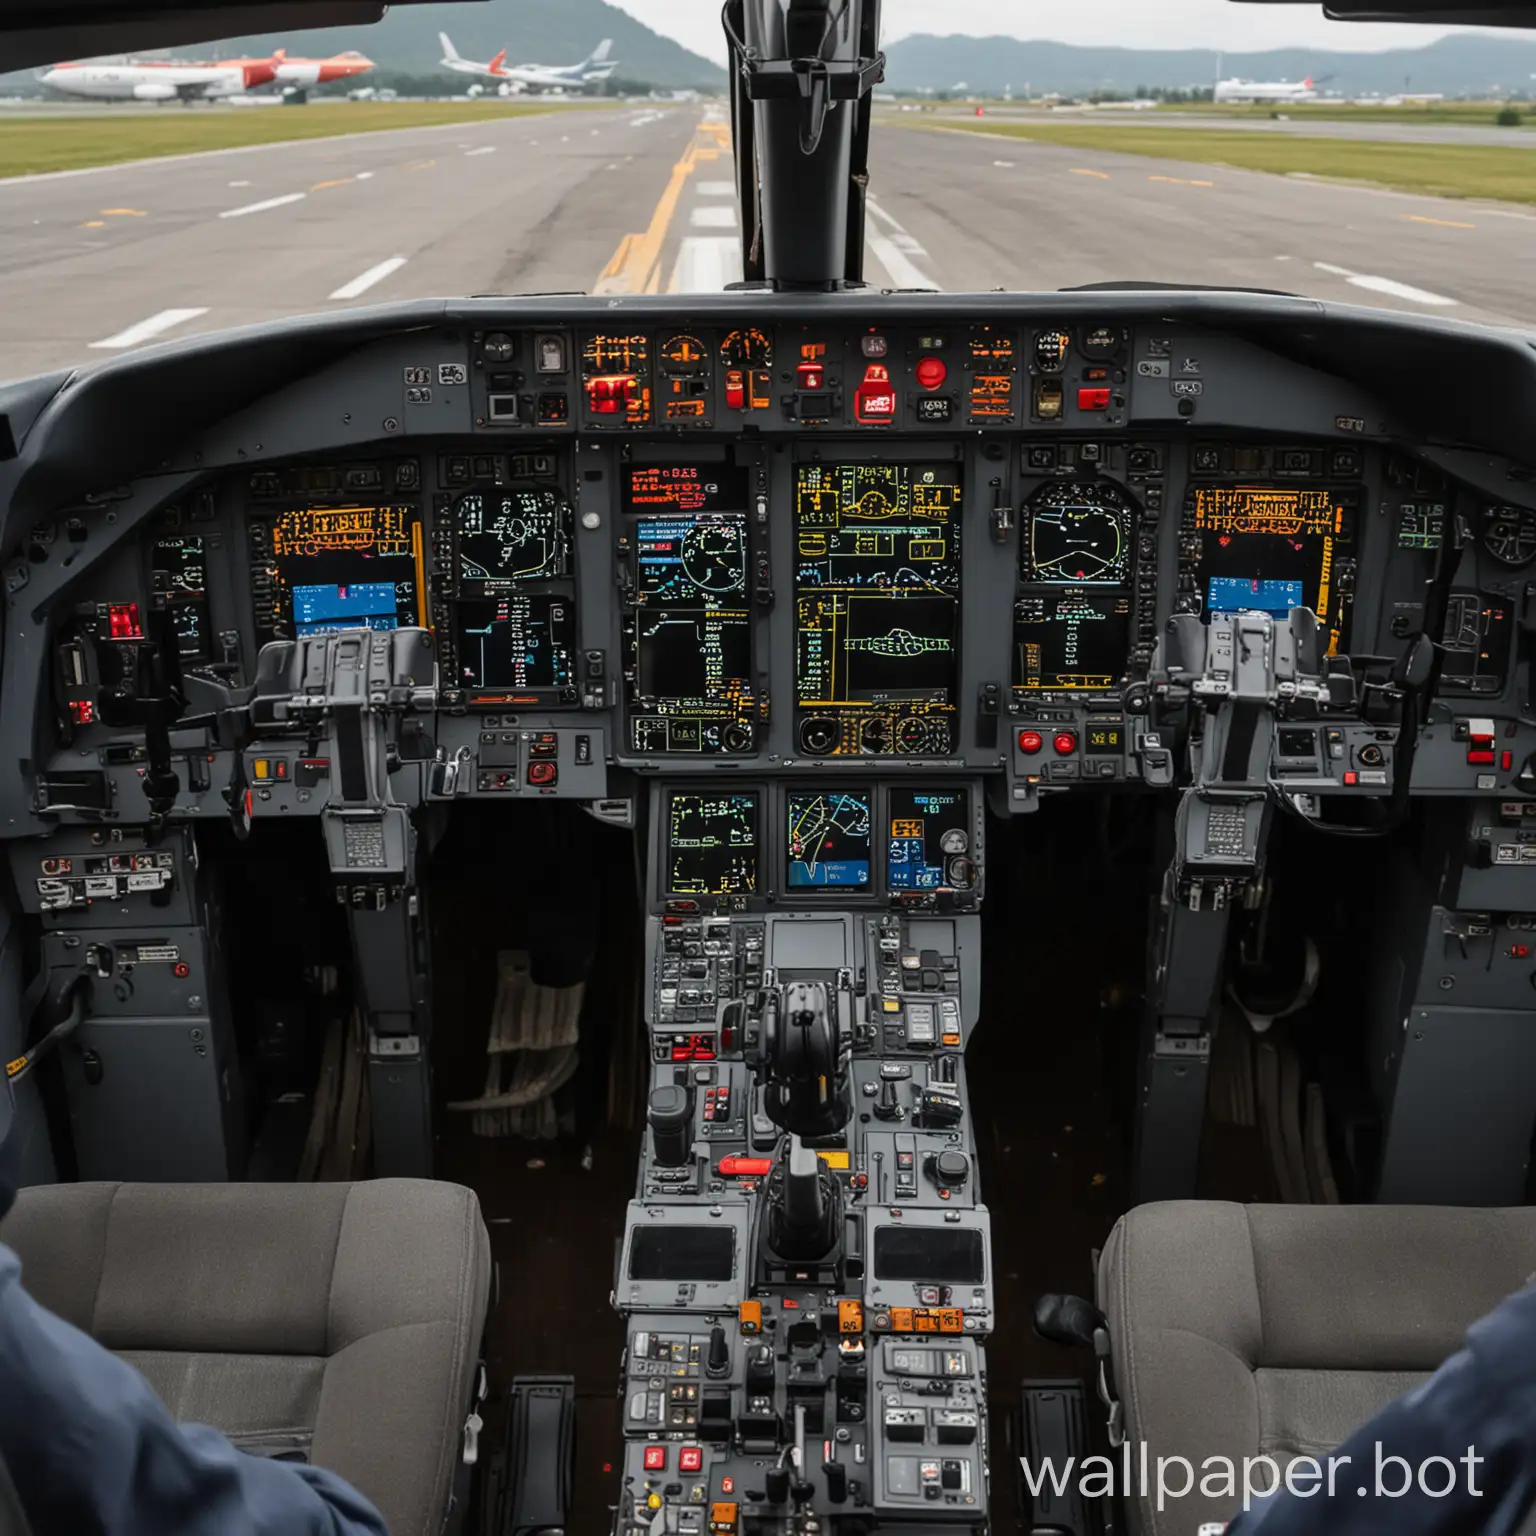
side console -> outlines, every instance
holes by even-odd
[[[617,1531],[747,1532],[774,1521],[790,1529],[910,1528],[983,1531],[988,1516],[985,1344],[995,1317],[989,1217],[981,1193],[965,1079],[965,1048],[977,1024],[985,834],[980,783],[889,784],[874,781],[829,791],[791,784],[733,786],[728,794],[660,784],[650,794],[647,1021],[653,1058],[648,1133],[616,1277],[615,1304],[626,1320],[624,1477]]]

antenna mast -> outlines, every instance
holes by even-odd
[[[873,86],[884,78],[885,57],[878,49],[880,0],[726,0],[722,18],[731,50],[733,135],[742,218],[743,269],[746,280],[782,290],[825,291],[863,283],[864,221]]]

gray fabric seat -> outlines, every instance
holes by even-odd
[[[453,1184],[392,1179],[348,1184],[290,1185],[76,1184],[23,1190],[0,1233],[23,1261],[23,1283],[37,1300],[140,1369],[177,1419],[212,1424],[247,1449],[264,1454],[296,1453],[343,1476],[376,1504],[394,1536],[437,1536],[448,1512],[476,1375],[490,1282],[489,1243],[474,1193]]]
[[[1200,1464],[1205,1457],[1273,1457],[1282,1470],[1300,1455],[1322,1459],[1380,1409],[1424,1379],[1461,1346],[1467,1327],[1531,1281],[1536,1270],[1536,1209],[1284,1206],[1169,1201],[1138,1207],[1120,1219],[1100,1257],[1097,1297],[1111,1329],[1115,1377],[1131,1445],[1147,1442],[1150,1467],[1158,1456],[1184,1456],[1196,1467],[1196,1490],[1158,1513],[1149,1499],[1133,1499],[1132,1526],[1144,1536],[1192,1536],[1202,1522],[1230,1519],[1234,1504],[1199,1496]]]

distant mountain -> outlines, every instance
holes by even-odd
[[[264,55],[281,46],[298,55],[321,56],[356,48],[375,61],[381,72],[419,76],[439,73],[450,83],[455,77],[436,69],[442,54],[437,33],[447,32],[463,58],[487,60],[506,48],[509,61],[557,65],[575,63],[587,57],[604,37],[613,39],[618,78],[671,88],[720,88],[726,73],[711,61],[658,34],[605,0],[475,0],[469,2],[392,7],[380,23],[363,27],[335,27],[255,35],[227,40],[211,47],[174,50],[181,57]]]
[[[887,89],[951,91],[960,82],[979,94],[997,94],[1009,87],[1016,93],[1082,95],[1097,90],[1173,89],[1211,86],[1219,70],[1224,78],[1270,81],[1314,79],[1327,91],[1342,94],[1420,92],[1497,97],[1532,93],[1536,62],[1536,42],[1514,36],[1500,37],[1466,34],[1449,36],[1418,48],[1365,53],[1290,48],[1254,53],[1090,47],[998,37],[912,35],[888,46]]]

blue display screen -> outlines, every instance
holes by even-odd
[[[889,800],[889,839],[887,849],[887,879],[891,890],[941,890],[951,888],[950,858],[970,854],[968,799],[964,791],[924,792],[892,789]]]
[[[1259,611],[1278,618],[1287,617],[1293,608],[1304,606],[1303,582],[1287,580],[1265,580],[1234,577],[1214,576],[1208,579],[1207,608],[1211,613],[1229,613],[1245,611]]]
[[[396,584],[390,581],[342,584],[295,585],[292,590],[293,615],[296,632],[300,634],[317,634],[355,628],[389,631],[398,627]]]
[[[788,800],[789,884],[792,888],[868,888],[871,880],[871,801],[868,791],[828,793],[791,793]]]

